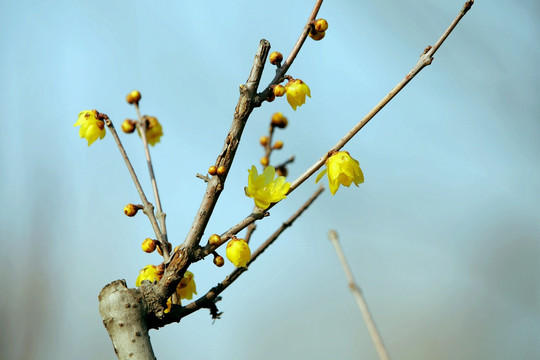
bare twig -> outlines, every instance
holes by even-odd
[[[394,96],[398,93],[425,67],[431,64],[435,53],[473,4],[475,2],[471,0],[466,2],[459,14],[439,39],[432,47],[428,47],[420,57],[419,61],[405,77],[358,123],[333,147],[314,164],[309,168],[292,183],[288,193],[290,193],[317,171],[326,161],[330,154],[341,149],[349,141],[383,108],[387,105]]]
[[[247,227],[247,229],[246,234],[244,238],[245,242],[249,244],[251,237],[253,233],[256,229],[257,226],[253,223]]]
[[[163,211],[155,177],[152,160],[150,154],[146,133],[148,124],[146,118],[141,116],[141,115],[138,103],[134,103],[134,104],[139,121],[137,123],[141,137],[147,163],[156,205],[156,216],[159,220],[161,226],[160,228],[162,235],[162,241],[161,239],[163,256],[166,263],[169,260],[170,256],[169,246],[165,221],[166,215]]]
[[[141,200],[143,204],[143,212],[147,215],[149,219],[155,234],[158,240],[163,244],[162,234],[155,216],[154,213],[154,206],[150,203],[148,201],[132,165],[125,150],[117,133],[111,120],[108,117],[104,120],[111,133],[125,162]]]
[[[361,290],[359,286],[355,283],[354,277],[339,242],[337,234],[335,230],[330,230],[328,235],[335,248],[336,252],[345,272],[348,282],[348,284],[357,302],[369,332],[378,354],[381,360],[389,360],[390,358],[375,324]]]

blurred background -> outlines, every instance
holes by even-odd
[[[328,191],[229,289],[218,304],[224,316],[214,323],[205,309],[159,331],[151,331],[155,353],[159,359],[376,359],[374,349],[327,234],[332,227],[340,233],[341,242],[391,355],[396,359],[536,359],[540,357],[540,170],[539,73],[540,55],[540,4],[534,0],[514,2],[477,2],[440,49],[432,63],[344,148],[360,162],[366,181],[360,187],[342,188],[332,197]],[[123,213],[124,204],[140,201],[110,133],[89,148],[73,126],[80,111],[94,108],[109,115],[118,128],[125,118],[135,117],[135,110],[123,100],[131,89],[142,91],[141,112],[158,117],[166,135],[151,150],[172,244],[183,242],[206,187],[194,174],[206,172],[222,148],[238,98],[238,86],[246,81],[261,37],[287,57],[310,14],[314,1],[97,1],[46,1],[4,1],[0,3],[0,106],[2,110],[0,140],[2,212],[0,266],[0,347],[3,359],[116,359],[98,311],[98,292],[109,282],[123,278],[132,286],[141,267],[159,262],[159,255],[142,253],[140,243],[153,232],[145,216],[127,218]],[[310,85],[312,97],[295,113],[283,98],[253,110],[232,169],[205,236],[221,233],[250,213],[254,202],[243,194],[248,169],[264,155],[257,139],[266,132],[271,114],[281,110],[289,120],[289,126],[274,136],[286,145],[272,157],[275,165],[295,154],[288,179],[293,180],[330,148],[409,72],[426,46],[435,42],[462,8],[463,0],[326,1],[318,14],[330,23],[325,40],[308,40],[288,73]],[[315,191],[314,177],[272,210],[270,217],[259,224],[251,242],[255,248]],[[217,269],[209,258],[192,266],[200,296],[234,269],[230,263]],[[124,144],[150,197],[150,188],[139,136],[123,135]],[[269,83],[275,71],[268,64],[261,85]]]

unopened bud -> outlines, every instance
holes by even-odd
[[[211,175],[216,175],[217,173],[217,167],[213,165],[214,166],[210,166],[208,170],[208,173]]]
[[[260,139],[260,143],[262,146],[266,146],[268,144],[269,140],[268,136],[262,136]]]
[[[269,60],[271,64],[280,66],[279,65],[283,59],[283,55],[279,52],[275,51],[269,55]]]
[[[288,121],[286,117],[280,112],[277,112],[273,114],[271,118],[271,125],[280,128],[284,128],[288,125]]]
[[[268,157],[264,156],[266,157],[263,157],[260,159],[260,163],[264,166],[266,167],[267,165],[268,167],[269,161]]]
[[[208,243],[213,246],[218,245],[221,243],[221,239],[219,235],[216,234],[212,234],[209,238]]]
[[[126,101],[130,104],[135,104],[139,102],[141,98],[141,93],[137,90],[132,90],[126,97]]]
[[[121,128],[124,133],[132,133],[135,131],[136,127],[135,123],[133,120],[127,119],[121,124]]]
[[[279,140],[275,142],[273,146],[274,149],[281,149],[283,146],[283,141]]]
[[[124,208],[124,212],[126,216],[132,217],[135,216],[140,208],[140,207],[134,204],[127,204]]]
[[[147,238],[143,241],[142,245],[142,249],[147,253],[151,253],[155,251],[156,247],[156,243],[153,239]]]
[[[221,267],[224,265],[224,258],[221,256],[219,255],[214,257],[213,261],[216,266]]]
[[[325,36],[325,31],[323,31],[319,32],[315,30],[313,30],[309,32],[309,35],[313,40],[318,41],[324,38]]]
[[[274,87],[273,92],[276,97],[281,97],[286,94],[286,90],[284,86],[280,84],[279,84],[275,86]]]
[[[221,165],[223,166],[219,166],[217,169],[217,175],[221,175],[220,176],[225,174],[226,170],[225,166]]]
[[[318,32],[325,32],[328,28],[328,22],[324,19],[317,19],[314,25],[314,29]]]

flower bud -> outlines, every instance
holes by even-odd
[[[273,102],[275,99],[275,95],[273,91],[271,91],[268,95],[267,101],[269,102]]]
[[[266,146],[267,145],[269,141],[269,137],[267,136],[262,136],[260,139],[260,143],[262,146]]]
[[[288,121],[286,117],[280,112],[277,112],[273,114],[271,118],[271,125],[280,128],[284,128],[288,125]]]
[[[281,149],[283,146],[283,141],[279,140],[275,142],[273,146],[274,149]]]
[[[233,238],[228,242],[226,250],[226,255],[229,260],[237,267],[245,267],[251,258],[251,253],[248,243],[243,239],[239,239]]]
[[[214,257],[213,262],[216,266],[221,267],[224,265],[224,259],[223,257],[218,255]]]
[[[126,97],[126,101],[130,104],[135,104],[139,102],[141,98],[141,93],[137,90],[132,90]]]
[[[318,41],[324,38],[325,36],[325,31],[323,31],[319,32],[315,30],[313,30],[309,32],[309,35],[313,40]]]
[[[264,156],[266,157],[263,157],[260,159],[260,163],[264,166],[266,167],[267,165],[268,167],[269,161],[268,157]]]
[[[273,89],[273,92],[276,97],[281,97],[286,94],[286,90],[284,86],[280,84],[276,85],[275,85]]]
[[[159,243],[156,244],[157,248],[157,251],[160,256],[163,256],[163,252],[161,246],[161,244]]]
[[[209,238],[208,243],[213,246],[218,245],[221,243],[221,239],[219,235],[216,234],[212,234]]]
[[[140,208],[140,207],[134,204],[127,204],[124,208],[124,212],[126,216],[132,217],[135,216]]]
[[[151,253],[155,251],[156,247],[156,243],[153,239],[147,238],[143,241],[142,245],[142,249],[147,253]]]
[[[328,28],[328,22],[324,19],[317,19],[315,22],[314,27],[315,31],[320,32],[325,32]]]
[[[282,60],[283,60],[283,56],[280,52],[274,51],[269,56],[269,60],[271,64],[279,66]]]
[[[286,167],[284,166],[280,166],[275,169],[277,175],[280,176],[287,177],[288,173],[288,171]]]
[[[214,166],[210,166],[208,170],[208,173],[211,175],[216,175],[217,173],[217,167],[213,165]]]
[[[132,133],[135,131],[136,127],[135,123],[133,120],[127,119],[121,124],[121,128],[124,133]]]
[[[225,174],[226,170],[226,168],[222,165],[217,168],[217,175],[219,175],[220,176]]]

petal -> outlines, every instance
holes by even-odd
[[[322,177],[326,174],[327,170],[326,168],[317,175],[315,183],[318,183]]]

